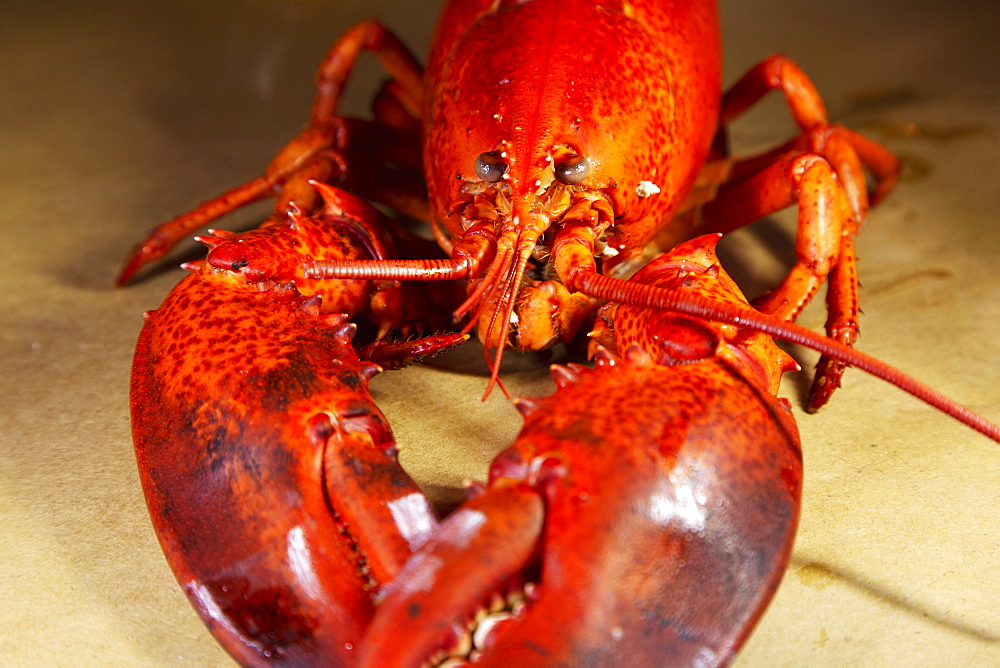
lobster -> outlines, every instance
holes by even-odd
[[[187,594],[216,637],[241,662],[410,664],[501,660],[517,651],[543,664],[600,662],[625,652],[652,662],[724,663],[733,657],[771,596],[788,557],[796,522],[801,465],[794,423],[772,393],[790,362],[767,341],[766,333],[817,347],[824,355],[810,405],[824,404],[847,363],[891,378],[997,439],[997,429],[843,345],[856,337],[856,283],[852,239],[868,211],[862,164],[876,176],[873,201],[890,190],[899,165],[883,148],[827,121],[817,94],[795,65],[781,56],[767,60],[720,98],[718,44],[713,3],[546,3],[450,3],[445,10],[425,76],[402,45],[375,22],[348,31],[321,67],[311,125],[281,152],[264,175],[159,228],[131,257],[120,283],[194,228],[253,199],[277,191],[276,213],[257,232],[203,236],[210,253],[147,320],[137,347],[132,383],[133,433],[147,500],[164,552]],[[597,336],[617,353],[596,351],[597,368],[553,371],[560,389],[552,399],[519,402],[527,422],[517,442],[491,468],[489,488],[473,485],[467,502],[442,522],[397,462],[390,430],[365,387],[379,366],[394,366],[461,342],[473,327],[489,352],[492,387],[506,346],[534,350],[570,340],[604,299],[620,306],[601,311],[609,329]],[[646,281],[655,267],[625,282],[650,241],[665,247],[697,232],[724,232],[796,201],[800,202],[799,261],[784,283],[749,310],[701,239],[664,257],[680,287]],[[775,86],[784,89],[803,134],[780,148],[749,160],[731,161],[718,128]],[[376,98],[373,122],[336,116],[337,99],[359,49],[374,49],[393,77]],[[444,258],[372,209],[330,184],[429,221]],[[789,324],[828,277],[831,342]],[[720,514],[719,527],[675,526],[710,502],[729,507],[765,494],[762,515]],[[417,331],[440,328],[450,313],[468,322],[459,334],[419,336]],[[670,434],[679,422],[699,437],[680,443]],[[354,350],[355,315],[372,325]],[[592,396],[608,397],[609,416],[597,417]],[[647,77],[634,76],[638,54],[660,54],[644,61]],[[771,523],[768,535],[747,535],[746,528]],[[736,406],[747,407],[748,425],[732,418]],[[732,555],[755,545],[751,564]],[[547,61],[549,54],[570,51],[576,58]],[[736,432],[733,447],[719,441],[722,432]],[[456,297],[453,282],[467,281],[467,293]],[[410,340],[385,342],[394,330]],[[707,594],[699,583],[722,582]],[[626,429],[619,414],[636,416]]]

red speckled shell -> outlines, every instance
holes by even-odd
[[[596,188],[614,187],[613,196],[621,220],[614,228],[610,242],[620,250],[641,247],[681,203],[706,155],[716,128],[720,90],[720,51],[715,2],[630,2],[550,0],[482,2],[450,2],[443,13],[427,69],[425,161],[434,224],[448,226],[447,214],[466,178],[474,181],[473,162],[483,152],[506,148],[514,199],[529,199],[538,186],[552,181],[553,169],[545,160],[555,145],[569,144],[592,163],[585,185]],[[642,180],[654,182],[662,192],[647,198],[637,197],[636,188]]]
[[[506,587],[503,570],[535,541],[531,489],[544,498],[545,514],[537,586],[526,611],[498,629],[476,666],[613,666],[714,666],[729,663],[774,594],[787,562],[798,521],[802,469],[798,433],[789,410],[738,367],[718,357],[676,367],[659,366],[641,354],[590,370],[562,371],[557,393],[535,401],[517,441],[491,464],[491,487],[457,512],[481,514],[479,523],[463,518],[462,540],[452,540],[451,550],[429,549],[412,570],[407,586],[394,587],[378,608],[371,629],[408,629],[410,643],[399,642],[398,633],[369,633],[371,665],[418,665],[432,648],[447,646],[450,628],[463,625],[481,603],[483,589]],[[479,535],[492,525],[494,532],[509,530],[506,552]],[[463,584],[466,598],[452,590],[453,574],[476,573]],[[435,589],[422,584],[440,578]]]
[[[244,665],[273,661],[295,665],[348,663],[374,609],[371,597],[380,581],[389,580],[410,552],[408,539],[382,509],[423,495],[397,464],[391,430],[366,389],[373,365],[360,361],[348,341],[352,330],[338,316],[322,317],[295,288],[281,286],[259,293],[235,275],[216,272],[206,267],[177,285],[160,308],[148,314],[137,345],[131,384],[133,441],[148,508],[167,560],[194,607],[227,650]],[[434,526],[428,505],[406,503],[417,525]],[[381,500],[372,510],[357,501],[359,487]]]
[[[785,568],[797,526],[802,470],[798,431],[788,410],[735,366],[717,357],[675,368],[625,362],[587,372],[543,401],[527,419],[517,442],[494,462],[554,457],[564,465],[568,475],[548,492],[540,597],[527,615],[497,640],[493,656],[506,657],[522,652],[521,665],[615,665],[626,655],[634,665],[717,665],[732,659],[772,597]]]
[[[240,662],[260,661],[261,654],[301,661],[323,653],[347,661],[343,638],[358,639],[373,607],[359,579],[343,576],[355,570],[349,547],[332,540],[339,530],[327,507],[322,486],[322,443],[310,438],[309,419],[318,412],[344,410],[343,401],[352,401],[377,419],[383,419],[359,381],[360,362],[329,324],[300,310],[304,298],[293,290],[254,291],[229,287],[237,281],[214,276],[206,270],[186,277],[159,309],[149,314],[139,339],[132,374],[133,438],[147,504],[164,553],[182,587],[214,634]],[[300,548],[298,564],[287,555]]]

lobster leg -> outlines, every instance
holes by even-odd
[[[802,148],[809,143],[813,144],[812,150],[822,153],[834,166],[842,180],[851,200],[852,208],[861,221],[867,216],[868,201],[861,164],[872,172],[876,182],[871,203],[877,202],[891,190],[897,180],[901,167],[897,159],[881,145],[840,126],[830,124],[821,98],[810,80],[795,63],[783,55],[777,54],[770,57],[755,66],[724,94],[720,111],[721,125],[728,125],[770,91],[780,89],[784,95],[797,125],[802,129],[803,135],[792,142]],[[838,136],[840,145],[833,144],[827,149],[823,134]],[[738,179],[740,169],[735,169],[734,176]]]
[[[811,154],[787,156],[748,179],[722,186],[716,199],[703,208],[705,225],[715,232],[726,232],[743,222],[759,219],[796,202],[799,206],[798,231],[796,245],[797,262],[782,283],[754,304],[759,310],[793,322],[827,277],[833,267],[845,260],[841,256],[842,238],[856,229],[845,193],[838,183],[830,164],[824,158]],[[716,225],[716,221],[725,221],[725,225]],[[846,260],[853,265],[853,257]]]
[[[797,203],[799,209],[795,264],[779,286],[754,301],[755,308],[787,321],[794,321],[824,282],[828,282],[827,298],[828,314],[826,329],[829,336],[846,345],[854,345],[858,331],[858,283],[853,238],[859,228],[846,194],[829,162],[816,153],[788,153],[750,178],[722,185],[716,198],[702,209],[706,229],[724,232]],[[824,356],[819,363],[810,393],[808,405],[811,411],[820,408],[839,385],[845,366]]]
[[[309,182],[313,180],[352,186],[355,191],[412,215],[426,217],[426,199],[421,180],[412,174],[419,171],[419,127],[400,119],[408,114],[415,120],[422,95],[422,68],[402,43],[379,23],[373,20],[354,26],[331,48],[317,75],[318,90],[308,126],[282,148],[260,176],[232,189],[157,227],[130,254],[116,282],[123,286],[143,266],[163,256],[181,239],[209,222],[250,203],[269,196],[277,197],[275,210],[281,217],[293,201],[302,211],[311,212],[319,205],[319,200]],[[336,115],[341,93],[361,50],[372,50],[393,78],[394,85],[386,86],[376,101],[377,119],[375,123],[343,118]],[[387,165],[385,161],[412,167],[403,171]],[[377,184],[394,183],[391,189]]]
[[[797,122],[803,135],[773,151],[735,164],[728,181],[719,190],[718,198],[703,208],[704,232],[726,232],[797,202],[800,209],[798,240],[796,245],[797,263],[780,286],[754,303],[757,308],[792,322],[824,280],[829,280],[827,333],[848,346],[857,339],[858,285],[853,241],[870,209],[863,168],[868,168],[877,181],[871,200],[877,201],[892,189],[900,168],[897,159],[882,147],[844,128],[830,124],[818,93],[803,72],[790,59],[777,54],[754,67],[725,94],[720,112],[722,124],[729,123],[771,90],[781,89]],[[839,384],[845,366],[825,357],[820,362],[810,394],[809,409],[815,410],[824,405]],[[811,163],[820,158],[827,167],[813,168]],[[810,175],[805,170],[812,168],[819,170]]]

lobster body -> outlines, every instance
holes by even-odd
[[[604,274],[639,254],[682,206],[707,156],[718,126],[720,63],[715,3],[540,2],[452,2],[445,8],[430,56],[423,87],[424,171],[428,189],[429,216],[436,240],[452,258],[454,275],[470,279],[469,300],[459,313],[469,312],[486,347],[498,349],[493,379],[505,346],[539,350],[573,337],[595,302],[575,295],[567,274],[577,262],[546,264],[565,236],[571,243],[596,241]]]
[[[898,165],[884,149],[828,122],[810,83],[787,58],[769,58],[720,99],[720,54],[715,2],[452,0],[444,10],[424,76],[406,49],[379,24],[369,21],[346,32],[321,67],[312,120],[259,177],[158,229],[130,260],[123,281],[183,232],[255,198],[276,192],[280,209],[257,231],[202,238],[212,251],[147,319],[136,350],[132,384],[133,438],[150,513],[171,567],[212,632],[240,662],[390,666],[484,664],[606,665],[628,656],[645,664],[724,664],[732,659],[774,593],[789,555],[798,519],[802,469],[798,435],[786,402],[775,398],[780,375],[795,366],[763,330],[805,343],[842,362],[873,368],[870,358],[788,324],[829,273],[831,330],[853,342],[853,235],[868,209],[862,165],[872,168],[879,194],[890,188]],[[397,461],[392,434],[366,388],[373,373],[463,341],[465,333],[411,339],[418,331],[465,319],[494,357],[491,382],[497,379],[503,348],[540,349],[571,338],[602,300],[594,336],[596,369],[555,367],[556,394],[518,403],[526,423],[515,443],[492,463],[488,485],[472,484],[467,502],[442,521]],[[797,201],[801,203],[799,264],[757,313],[718,264],[712,237],[693,238],[624,281],[649,243],[688,236],[700,225],[720,232]],[[713,144],[720,124],[778,85],[783,87],[804,135],[769,154],[734,164],[730,181],[705,165],[730,166]],[[374,102],[374,122],[336,116],[337,99],[354,59],[362,49],[374,50],[393,76]],[[435,240],[448,257],[434,257],[355,195],[429,216]],[[425,197],[410,190],[419,161],[409,154],[422,137]],[[460,279],[463,298],[413,282]],[[840,377],[835,371],[821,374],[824,401]],[[371,325],[355,344],[353,319]]]

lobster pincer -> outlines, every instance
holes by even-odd
[[[498,666],[516,658],[519,664],[546,666],[609,665],[624,655],[649,665],[714,665],[730,661],[770,599],[785,568],[797,524],[802,470],[797,430],[786,402],[775,398],[769,386],[795,364],[764,335],[678,314],[626,313],[627,307],[607,308],[622,356],[599,347],[594,370],[577,365],[552,368],[557,390],[551,397],[518,401],[525,423],[515,443],[492,462],[488,488],[473,488],[472,498],[442,525],[385,590],[361,649],[365,665],[433,665],[448,660]],[[714,237],[687,243],[644,270],[636,279],[746,303],[714,259]],[[413,628],[407,643],[398,643],[391,629]],[[503,526],[503,543],[485,538]],[[494,607],[496,601],[516,600],[515,605]]]
[[[293,211],[287,220],[244,235],[217,233],[204,241],[212,247],[208,260],[188,266],[193,271],[174,289],[160,308],[148,313],[138,343],[132,373],[133,438],[146,500],[167,560],[195,608],[227,649],[241,662],[280,661],[302,664],[321,656],[347,663],[373,612],[373,597],[435,528],[438,518],[421,492],[398,464],[391,430],[366,388],[379,366],[359,357],[352,344],[356,328],[345,313],[370,312],[371,286],[326,282],[318,293],[306,295],[285,274],[302,265],[294,250],[338,256],[385,250],[377,242],[367,246],[357,241],[366,205],[330,190],[324,216],[309,219]],[[372,347],[386,360],[442,349],[466,339],[460,334]]]

